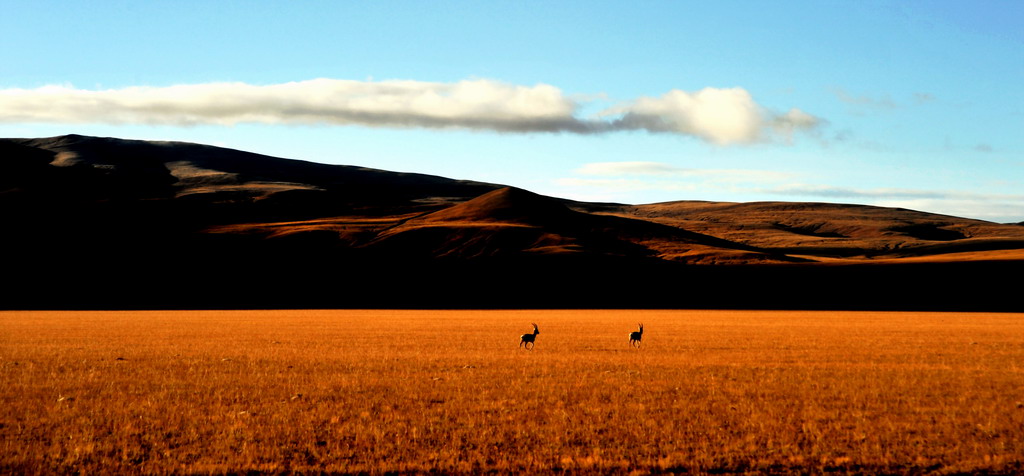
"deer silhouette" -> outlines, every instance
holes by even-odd
[[[535,340],[537,335],[539,334],[539,330],[537,324],[533,323],[532,325],[534,329],[532,333],[522,334],[521,339],[519,346],[527,349],[528,350],[532,350],[535,344]]]
[[[629,339],[630,345],[640,349],[644,328],[643,323],[639,323],[637,331],[630,332]]]

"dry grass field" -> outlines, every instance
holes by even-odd
[[[1024,473],[1024,314],[672,311],[362,311],[49,312],[0,312],[0,474],[426,473],[826,473]],[[530,331],[532,321],[541,329],[534,351],[517,349],[520,334]],[[627,336],[641,320],[646,326],[642,350],[629,348]]]

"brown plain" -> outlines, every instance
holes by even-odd
[[[351,473],[553,473],[770,472],[939,473],[1010,473],[1024,471],[1024,314],[674,311],[348,311],[0,312],[0,474],[43,474],[308,472]],[[535,321],[541,331],[534,351],[517,349],[519,335],[530,330]],[[639,321],[645,323],[644,349],[630,348],[627,337]]]

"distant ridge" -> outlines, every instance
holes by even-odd
[[[850,204],[766,202],[740,203],[685,201],[635,205],[564,200],[505,185],[353,166],[320,164],[198,144],[66,135],[40,139],[0,139],[0,246],[8,257],[5,270],[16,279],[6,287],[0,306],[10,308],[525,307],[628,307],[967,310],[1024,310],[1013,277],[1024,271],[1024,227],[899,209]]]

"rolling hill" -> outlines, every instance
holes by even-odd
[[[688,201],[635,205],[568,201],[498,184],[285,159],[198,144],[139,141],[71,135],[51,138],[0,140],[0,216],[5,228],[0,243],[8,257],[3,308],[481,307],[614,307],[1023,310],[1014,281],[1024,267],[1024,227],[907,210],[849,204],[768,202],[736,203]]]

